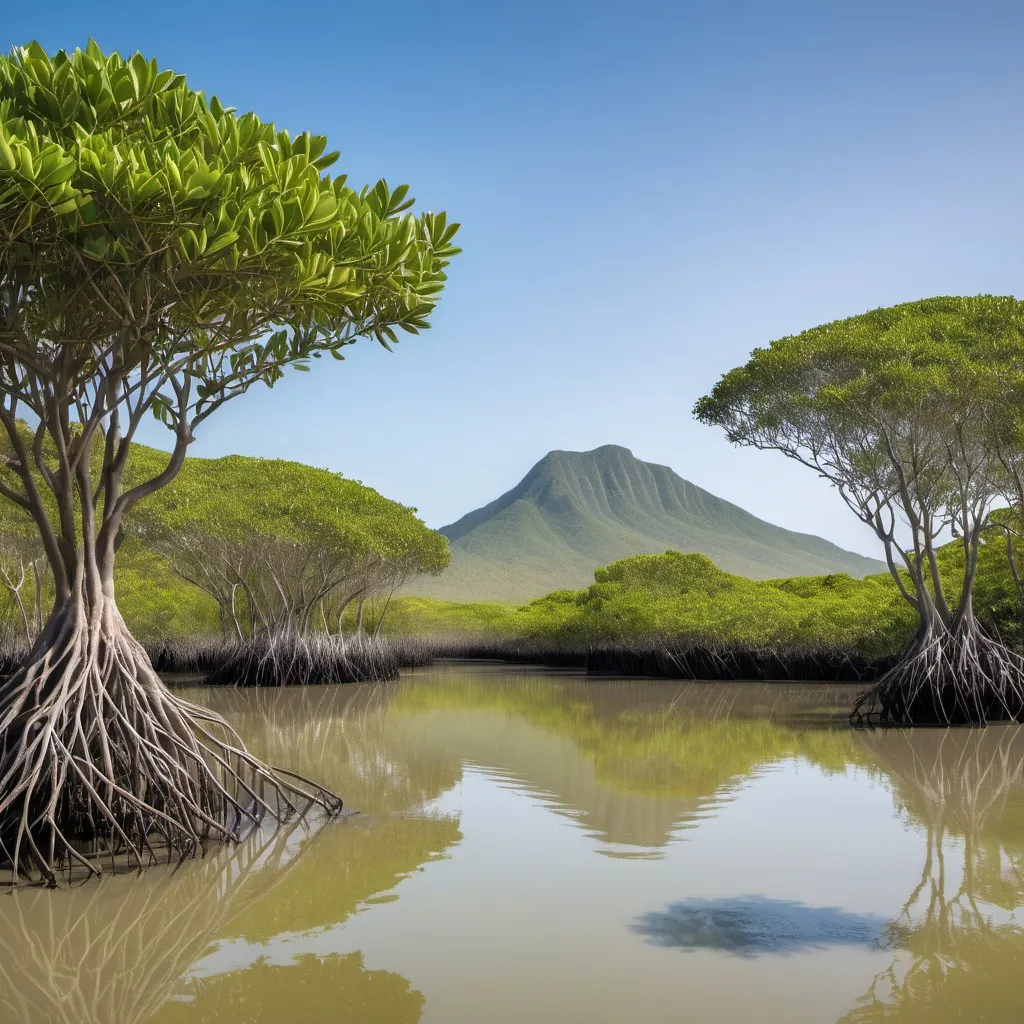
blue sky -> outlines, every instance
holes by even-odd
[[[341,471],[419,509],[431,526],[444,525],[513,485],[546,451],[619,443],[774,522],[875,554],[872,538],[814,474],[771,454],[738,450],[691,418],[692,403],[756,346],[824,321],[928,294],[1023,293],[1024,64],[1019,57],[1024,5],[1018,2],[715,0],[704,2],[420,2],[88,4],[57,2],[5,10],[0,46],[38,39],[48,48],[81,46],[93,34],[104,48],[141,52],[188,75],[191,84],[290,129],[326,134],[352,181],[409,182],[423,209],[443,209],[464,224],[460,256],[431,330],[389,354],[371,343],[228,407],[199,436],[196,453],[286,456]]]

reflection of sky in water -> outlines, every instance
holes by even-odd
[[[733,898],[703,899],[695,898],[672,904],[664,911],[645,914],[632,927],[652,944],[686,950],[715,949],[743,956],[793,953],[837,945],[877,945],[887,920],[877,915],[851,913],[836,907],[814,907],[802,903],[759,896],[745,896]]]

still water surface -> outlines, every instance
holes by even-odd
[[[884,1022],[1020,1021],[1024,951],[1024,728],[852,732],[841,725],[852,690],[809,685],[703,684],[608,680],[502,668],[460,666],[419,671],[390,686],[272,691],[197,691],[197,696],[230,717],[261,757],[323,780],[362,813],[322,828],[298,825],[170,871],[159,869],[54,893],[29,889],[0,899],[0,1021],[115,1023],[368,1022],[372,1024],[570,1024],[576,1022]]]

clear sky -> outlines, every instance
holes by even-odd
[[[692,403],[755,346],[827,320],[933,294],[1024,294],[1024,63],[1020,58],[1024,5],[1018,0],[704,0],[700,2],[516,0],[264,3],[259,0],[163,4],[55,2],[7,4],[0,32],[3,47],[37,38],[48,48],[82,46],[91,34],[105,49],[141,50],[223,100],[293,130],[327,134],[352,182],[409,182],[423,209],[443,209],[464,225],[459,256],[430,332],[406,339],[392,355],[369,342],[267,391],[240,398],[205,426],[194,450],[293,458],[341,471],[419,509],[429,524],[440,527],[511,487],[546,451],[619,443],[769,520],[875,555],[872,539],[822,481],[776,455],[734,449],[691,417]]]

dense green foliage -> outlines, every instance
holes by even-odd
[[[170,482],[197,427],[219,408],[258,383],[272,386],[289,366],[308,370],[308,361],[369,336],[388,346],[400,331],[424,330],[444,283],[456,228],[441,214],[412,215],[405,185],[392,191],[384,181],[358,191],[326,172],[338,155],[326,152],[326,139],[306,133],[295,137],[188,87],[184,77],[143,58],[105,54],[92,41],[86,49],[49,55],[35,42],[0,59],[0,270],[3,331],[0,340],[4,400],[0,416],[13,452],[0,491],[31,514],[38,528],[60,600],[68,597],[82,556],[110,575],[114,540],[124,515],[139,499]],[[174,434],[174,451],[153,476],[121,490],[131,441],[143,418],[154,413]],[[17,420],[22,413],[37,420],[36,446],[25,447]],[[84,475],[95,438],[104,438],[96,479]],[[53,464],[45,467],[38,452],[48,444]],[[40,494],[39,477],[54,502]]]
[[[972,588],[981,542],[998,502],[1016,499],[1009,470],[1022,461],[1019,398],[1024,371],[1024,304],[1012,297],[938,297],[876,310],[785,337],[753,352],[749,361],[726,374],[694,410],[703,422],[723,427],[729,439],[738,444],[777,451],[811,468],[834,485],[852,512],[875,532],[895,580],[919,618],[923,636],[948,629],[970,635],[972,624]],[[937,567],[938,539],[947,528],[958,538],[966,567],[952,592]]]
[[[556,589],[587,587],[595,569],[627,556],[672,550],[706,553],[722,569],[755,579],[844,572],[857,576],[882,571],[885,564],[842,549],[820,538],[787,530],[766,522],[688,482],[667,467],[640,461],[628,449],[608,444],[589,452],[554,451],[546,455],[513,490],[441,530],[452,542],[452,567],[438,578],[418,581],[415,593],[448,600],[517,602],[537,598]]]
[[[706,556],[669,552],[658,556],[640,556],[620,561],[596,573],[596,583],[578,595],[555,594],[538,603],[537,611],[561,620],[554,635],[563,643],[582,646],[610,643],[628,645],[640,637],[645,641],[683,640],[718,645],[739,645],[793,650],[836,649],[868,654],[888,653],[904,632],[906,618],[895,599],[895,591],[883,577],[859,581],[842,574],[782,581],[754,581],[718,570]]]
[[[162,555],[177,575],[210,596],[218,604],[223,628],[239,636],[313,628],[333,632],[348,602],[391,592],[417,573],[441,571],[448,563],[447,539],[424,526],[412,509],[383,497],[373,489],[331,472],[284,460],[268,460],[231,456],[223,459],[188,459],[173,483],[135,511],[126,528],[151,553]],[[131,471],[144,476],[163,453],[138,447],[130,465]]]
[[[593,585],[580,591],[557,591],[526,605],[464,604],[407,597],[393,603],[386,631],[396,635],[449,636],[467,639],[503,638],[535,641],[550,649],[572,649],[618,645],[641,645],[680,641],[719,646],[764,647],[786,652],[828,651],[874,657],[896,654],[914,633],[916,617],[888,573],[859,580],[843,574],[758,581],[726,573],[704,556],[669,551],[663,554],[634,556],[597,571]],[[1008,567],[1001,533],[981,547],[974,599],[976,614],[987,629],[1019,649],[1022,641],[1021,601]],[[963,577],[963,548],[955,541],[938,550],[939,573],[955,591]]]
[[[417,635],[447,635],[467,638],[506,637],[535,642],[548,649],[576,649],[609,646],[640,646],[672,642],[776,649],[786,651],[833,651],[871,656],[892,654],[912,631],[913,619],[892,582],[885,574],[860,580],[842,574],[757,581],[720,571],[706,556],[669,551],[663,554],[634,556],[597,571],[593,585],[580,591],[557,591],[523,606],[438,602],[420,598],[403,598],[391,612],[387,632]]]
[[[246,636],[252,632],[252,618],[261,624],[305,617],[318,627],[326,617],[333,632],[346,602],[362,594],[375,602],[368,620],[375,625],[392,590],[415,574],[440,571],[448,562],[447,539],[423,525],[415,510],[383,497],[374,489],[331,472],[288,461],[231,456],[219,459],[187,458],[175,481],[132,510],[121,535],[115,574],[117,602],[131,631],[145,640],[207,636],[234,632],[229,611],[234,587],[235,609]],[[29,619],[34,620],[34,572],[41,578],[40,612],[45,615],[53,601],[53,587],[30,519],[11,502],[1,502],[0,517],[0,616],[10,639],[24,638],[22,606]],[[166,453],[135,443],[126,471],[127,482],[148,477],[166,458]],[[18,593],[6,581],[17,582],[22,571],[26,578]],[[253,595],[259,607],[248,606],[246,594]]]

